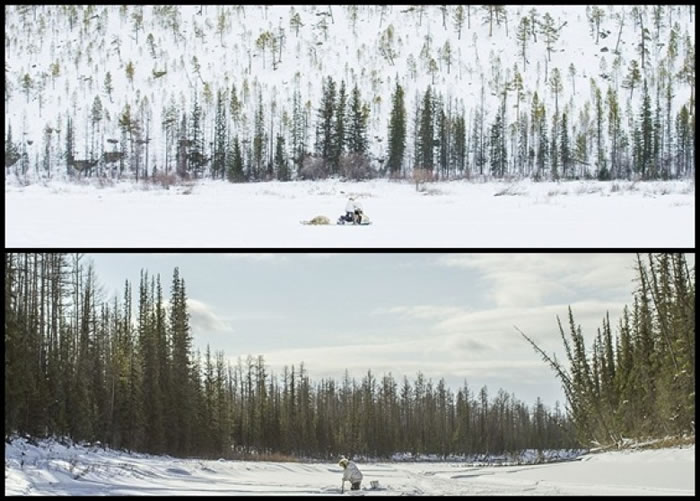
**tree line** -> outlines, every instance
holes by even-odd
[[[477,392],[466,383],[454,392],[443,379],[435,382],[419,372],[412,382],[405,376],[398,382],[391,373],[377,377],[370,369],[359,381],[346,373],[340,382],[328,377],[312,382],[304,364],[287,366],[277,375],[266,365],[263,356],[241,358],[233,365],[220,351],[212,353],[208,345],[204,354],[193,346],[185,282],[175,267],[167,299],[160,278],[142,271],[137,290],[126,280],[122,298],[105,298],[91,263],[86,266],[80,254],[40,253],[6,253],[5,266],[5,436],[22,433],[37,437],[53,435],[136,451],[180,456],[233,457],[242,453],[281,453],[293,456],[328,458],[343,454],[387,457],[396,452],[446,454],[477,454],[516,452],[525,449],[556,449],[577,447],[571,420],[558,405],[549,410],[538,398],[532,408],[500,388],[493,397],[485,386]]]
[[[525,338],[552,368],[564,387],[569,412],[581,443],[620,444],[626,439],[646,439],[695,433],[695,269],[690,269],[684,254],[649,254],[646,260],[639,254],[636,261],[637,285],[631,308],[626,307],[613,336],[609,315],[604,318],[591,346],[586,347],[580,326],[576,326],[573,314],[569,309],[568,330],[567,334],[559,321],[559,328],[567,359],[563,362],[544,352],[531,338],[524,334]]]

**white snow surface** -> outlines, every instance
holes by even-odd
[[[5,247],[220,248],[268,247],[273,248],[473,248],[481,247],[534,248],[694,247],[695,237],[695,200],[694,183],[676,181],[635,183],[624,181],[517,182],[459,181],[428,183],[420,193],[412,183],[381,180],[350,182],[335,180],[236,184],[207,180],[166,189],[147,184],[119,183],[98,189],[94,184],[57,183],[22,185],[12,175],[6,178]],[[335,223],[350,195],[358,197],[373,224],[369,226],[339,226]],[[315,226],[299,224],[321,215],[328,217],[332,225]]]
[[[342,472],[335,463],[301,463],[184,459],[123,452],[79,445],[68,446],[47,439],[32,445],[24,439],[15,439],[5,445],[5,495],[339,495]],[[516,466],[482,466],[461,462],[357,462],[364,476],[361,495],[695,495],[695,466],[694,445],[688,447],[638,451],[619,451],[579,456],[577,461]],[[378,481],[378,489],[370,489],[371,481]]]

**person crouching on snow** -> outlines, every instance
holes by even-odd
[[[346,204],[345,210],[346,214],[345,213],[344,220],[347,222],[353,222],[354,220],[355,206],[355,202],[353,197],[349,197],[349,198]]]
[[[351,490],[359,490],[360,486],[363,476],[356,464],[354,462],[342,457],[338,464],[344,469],[343,478],[343,488],[346,481],[349,481],[351,484]]]
[[[359,201],[357,201],[351,196],[347,201],[345,210],[346,212],[344,219],[348,222],[360,223],[362,219],[362,207]]]

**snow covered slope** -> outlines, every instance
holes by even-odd
[[[68,447],[49,440],[32,446],[22,438],[5,445],[5,495],[314,495],[339,494],[342,474],[339,467],[332,463],[293,463],[198,460],[134,454],[81,446]],[[581,456],[578,461],[524,466],[475,466],[463,463],[358,463],[364,475],[362,495],[695,495],[695,459],[693,446],[685,448],[614,452]],[[370,481],[379,481],[378,490],[370,490]]]
[[[464,6],[461,28],[457,20],[457,5],[424,7],[363,5],[229,6],[40,6],[5,6],[5,121],[12,124],[15,139],[24,139],[30,162],[39,164],[50,142],[53,172],[66,170],[62,155],[67,117],[74,119],[76,158],[87,158],[95,140],[90,123],[91,107],[98,96],[105,112],[98,129],[98,151],[111,150],[105,139],[120,139],[118,117],[127,105],[150,132],[150,167],[164,165],[163,109],[172,104],[179,114],[191,111],[194,93],[199,94],[205,117],[205,146],[213,139],[213,121],[217,90],[231,91],[233,84],[242,105],[242,118],[231,131],[242,137],[251,137],[259,95],[264,107],[265,130],[271,132],[291,119],[293,92],[298,89],[307,115],[308,144],[312,147],[323,76],[359,85],[363,101],[370,103],[370,145],[375,158],[384,157],[391,95],[397,81],[406,87],[406,107],[410,122],[419,96],[431,83],[453,110],[464,109],[469,128],[484,88],[487,126],[491,124],[500,99],[500,85],[513,79],[516,64],[524,80],[522,109],[528,109],[535,90],[551,115],[556,99],[544,77],[558,67],[564,87],[557,99],[560,109],[568,108],[571,128],[588,131],[593,116],[591,78],[605,92],[608,86],[619,89],[622,109],[638,114],[641,92],[629,92],[621,87],[632,59],[639,59],[640,22],[649,30],[647,65],[642,73],[649,78],[652,97],[663,66],[676,76],[691,45],[694,51],[694,6],[664,6],[660,12],[650,6],[603,6],[598,34],[589,21],[590,6],[506,6],[506,18],[490,22],[482,6]],[[548,13],[559,30],[559,40],[547,51],[543,35],[533,30],[523,59],[516,36],[519,21],[532,16],[540,23]],[[690,84],[675,76],[672,118],[691,96]],[[667,62],[670,31],[677,24],[677,56]],[[514,122],[517,113],[512,90],[508,102],[508,125]],[[112,91],[106,90],[105,77],[110,72]],[[412,152],[412,134],[409,130],[408,152]],[[132,79],[126,73],[130,63],[133,67]],[[269,32],[278,43],[262,36]]]

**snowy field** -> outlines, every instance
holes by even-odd
[[[5,495],[339,495],[342,474],[339,466],[329,463],[291,463],[200,460],[186,460],[102,450],[98,448],[67,447],[54,442],[44,442],[38,446],[29,445],[22,439],[5,445]],[[613,452],[581,456],[576,461],[524,466],[475,466],[463,463],[358,463],[364,475],[363,490],[350,495],[681,495],[695,495],[694,450],[693,446],[685,448]],[[378,489],[370,489],[370,481],[378,481]]]
[[[421,193],[412,183],[381,180],[348,183],[339,181],[235,184],[207,181],[165,188],[148,185],[118,184],[101,188],[91,185],[62,183],[21,185],[9,178],[6,182],[6,247],[175,247],[365,248],[484,247],[516,248],[535,247],[560,248],[573,247],[694,247],[695,195],[692,182],[613,182],[575,181],[562,183],[525,181],[510,183],[453,181],[427,184]],[[360,227],[334,225],[349,195],[358,196],[373,225]],[[331,219],[332,226],[301,225],[300,221],[323,215]]]

